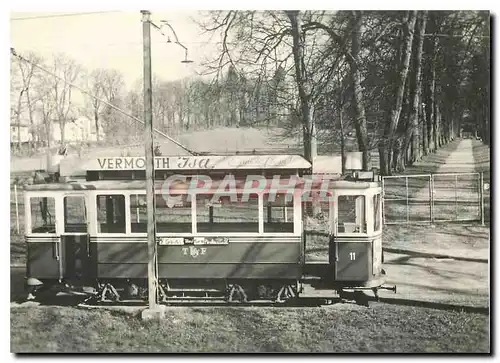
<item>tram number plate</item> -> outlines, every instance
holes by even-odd
[[[160,238],[159,241],[159,245],[184,245],[184,238],[180,237],[182,238]]]
[[[218,237],[210,238],[204,237],[200,237],[202,238],[194,238],[193,243],[195,245],[228,245],[229,240],[228,238]]]

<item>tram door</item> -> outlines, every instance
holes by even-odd
[[[351,281],[363,281],[369,278],[370,272],[369,268],[371,260],[371,244],[367,237],[366,204],[366,197],[362,194],[349,194],[343,195],[340,192],[335,199],[334,206],[333,235],[330,246],[330,263],[335,265],[334,274],[336,280]]]
[[[75,279],[82,280],[88,277],[89,267],[89,240],[87,219],[86,198],[82,195],[69,195],[64,197],[63,201],[64,213],[64,231],[61,236],[62,244],[64,278],[71,280]]]

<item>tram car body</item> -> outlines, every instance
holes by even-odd
[[[372,289],[376,292],[385,282],[382,266],[382,225],[381,188],[376,181],[344,180],[328,180],[326,198],[320,202],[327,210],[328,226],[324,233],[329,236],[323,246],[324,259],[310,260],[306,256],[308,248],[304,232],[304,194],[297,193],[297,186],[310,178],[311,164],[300,156],[237,156],[184,157],[155,157],[155,178],[156,258],[159,298],[164,301],[185,301],[200,299],[223,299],[229,302],[263,300],[282,301],[303,296],[313,291],[315,296],[334,297],[346,289]],[[85,162],[75,172],[75,166],[61,161],[60,174],[65,181],[27,186],[24,194],[27,250],[27,287],[31,295],[42,288],[57,285],[92,286],[102,299],[122,300],[126,297],[147,297],[148,262],[146,184],[144,177],[144,158],[102,158]],[[282,180],[293,178],[298,181],[292,194],[272,183],[277,174]],[[199,175],[209,176],[212,185],[193,192],[189,187],[194,178],[199,182]],[[248,184],[248,175],[256,175],[267,185],[258,192],[247,191],[255,184]],[[226,189],[228,174],[233,188]],[[167,180],[169,196],[176,199],[165,198]],[[81,177],[71,180],[73,174]]]

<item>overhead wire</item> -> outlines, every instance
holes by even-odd
[[[115,13],[122,12],[120,11],[101,11],[97,12],[93,12],[71,13],[63,14],[43,15],[28,17],[16,18],[12,18],[9,20],[14,21],[27,20],[44,19],[62,17],[80,16],[102,14]]]
[[[124,115],[138,122],[143,125],[145,124],[144,121],[130,114],[109,102],[100,98],[96,96],[84,89],[72,83],[39,65],[23,57],[16,52],[14,48],[10,48],[11,54],[17,58],[50,75],[62,81],[66,84],[77,89],[84,94],[105,104]],[[153,128],[153,131],[172,142],[184,150],[188,152],[192,155],[198,155],[197,153],[191,150],[176,140],[165,134],[157,129]]]
[[[96,47],[102,47],[104,46],[109,47],[142,46],[143,43],[140,41],[129,41],[127,42],[121,42],[99,43],[95,42],[91,43],[72,43],[73,45],[87,48]],[[181,44],[188,45],[216,46],[223,45],[223,42],[214,42],[192,41],[188,41]],[[60,44],[41,43],[37,43],[30,46],[41,48],[51,48],[60,47]],[[158,40],[153,40],[150,44],[163,44],[168,43],[168,41]],[[225,43],[228,45],[238,45],[238,43]]]

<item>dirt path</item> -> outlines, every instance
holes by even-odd
[[[449,154],[442,164],[438,164],[438,169],[432,172],[436,173],[450,173],[475,172],[475,161],[473,155],[473,143],[481,143],[476,140],[466,139],[463,140],[459,140],[457,145],[455,149]],[[426,161],[421,162],[423,163],[418,163],[418,165],[425,165]]]

